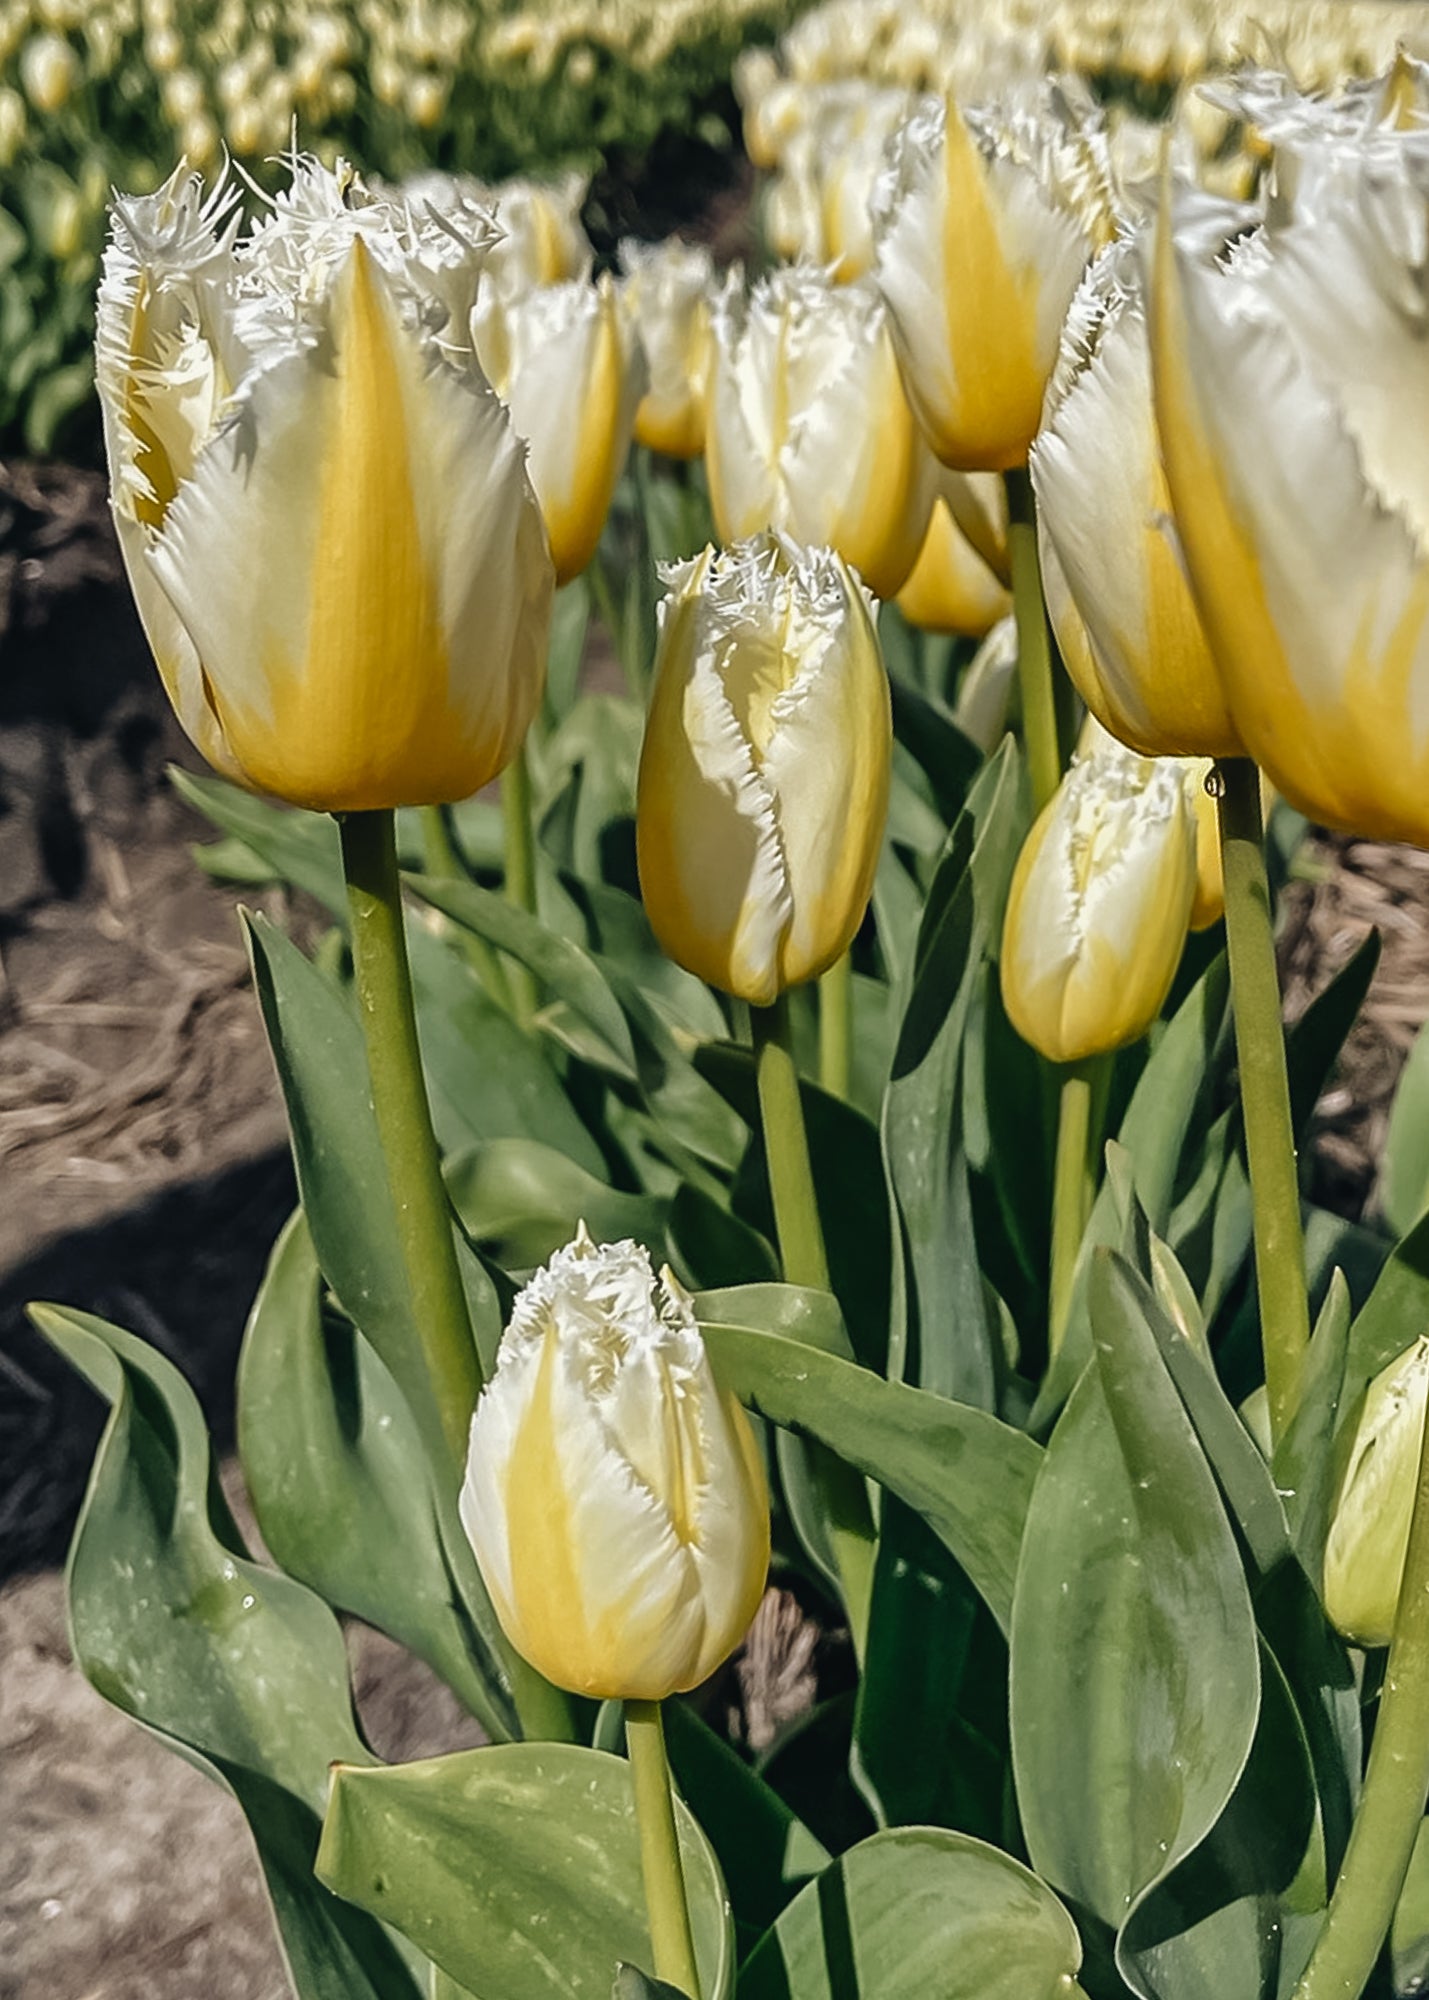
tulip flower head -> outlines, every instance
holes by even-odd
[[[1105,140],[1094,120],[1060,87],[1050,87],[1034,98],[1012,100],[1004,108],[961,111],[954,100],[927,100],[896,134],[871,203],[876,254],[874,276],[888,305],[908,393],[934,450],[947,465],[964,470],[1005,470],[1025,464],[1055,358],[1061,321],[1088,259],[1111,232]]]
[[[768,1492],[749,1422],[735,1399],[717,1386],[688,1300],[668,1272],[657,1281],[646,1250],[629,1241],[597,1246],[583,1227],[518,1294],[493,1375],[474,1414],[460,1514],[502,1628],[516,1649],[557,1686],[597,1698],[658,1699],[696,1686],[718,1667],[743,1637],[763,1594],[770,1549]]]
[[[628,241],[621,244],[621,264],[627,273],[622,300],[635,322],[649,366],[649,385],[635,413],[634,438],[648,448],[685,461],[699,456],[704,449],[706,396],[710,359],[710,300],[715,281],[713,261],[705,247],[670,238],[654,245]]]
[[[1072,300],[1030,463],[1048,608],[1067,667],[1089,708],[1116,738],[1145,755],[1243,755],[1186,578],[1161,465],[1152,409],[1150,359],[1135,243],[1124,237],[1094,262]]]
[[[155,658],[182,725],[213,764],[250,785],[301,805],[337,811],[459,800],[495,776],[515,753],[540,695],[553,575],[521,448],[469,347],[467,329],[491,226],[483,211],[468,211],[462,226],[298,157],[291,186],[241,241],[233,188],[209,193],[182,168],[155,195],[117,199],[98,310],[97,372],[119,543]]]
[[[1013,610],[1010,593],[970,542],[941,493],[936,497],[918,560],[897,596],[898,608],[909,623],[918,629],[980,639]]]
[[[772,532],[666,569],[654,688],[637,783],[637,851],[642,894],[656,936],[673,960],[735,997],[768,1006],[789,986],[815,978],[847,950],[865,912],[882,843],[890,779],[892,710],[870,599],[847,564],[830,550],[810,550]]]
[[[1324,1558],[1324,1598],[1326,1611],[1337,1629],[1360,1646],[1385,1646],[1392,1636],[1408,1544],[1429,1391],[1429,1339],[1421,1339],[1390,1363],[1369,1386],[1334,1507]]]
[[[1281,793],[1315,820],[1350,832],[1429,845],[1429,396],[1423,392],[1428,299],[1424,245],[1429,223],[1429,132],[1381,127],[1347,138],[1332,106],[1324,134],[1284,141],[1275,154],[1276,192],[1263,222],[1218,259],[1204,254],[1197,198],[1167,199],[1157,234],[1151,320],[1156,410],[1170,492],[1190,577],[1238,736]]]
[[[1196,829],[1185,764],[1136,756],[1109,740],[1091,754],[1077,759],[1028,835],[1014,871],[1004,924],[1000,970],[1004,1005],[1017,1031],[1051,1061],[1066,1063],[1110,1051],[1141,1036],[1160,1012],[1179,963],[1197,891]]]
[[[745,295],[731,286],[716,304],[706,452],[712,506],[720,537],[728,544],[772,526],[808,544],[831,546],[858,571],[875,595],[889,597],[904,583],[918,555],[931,499],[927,455],[902,386],[885,307],[867,281],[841,285],[815,266],[776,269]]]

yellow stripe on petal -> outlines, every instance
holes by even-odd
[[[551,1331],[545,1338],[530,1396],[509,1455],[505,1506],[516,1630],[511,1635],[524,1657],[565,1686],[573,1685],[572,1662],[590,1661],[593,1655],[576,1555],[578,1545],[554,1417],[554,1384],[558,1337]]]
[[[603,299],[596,321],[587,377],[583,387],[579,437],[566,441],[566,477],[540,495],[558,587],[581,573],[591,560],[603,530],[623,461],[618,434],[625,383],[625,363],[614,294]]]

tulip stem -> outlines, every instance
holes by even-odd
[[[343,814],[339,821],[351,927],[355,983],[368,1056],[371,1096],[387,1171],[416,1332],[451,1472],[459,1482],[464,1468],[470,1420],[482,1382],[422,1068],[405,935],[392,811],[378,810]]]
[[[1097,1181],[1094,1128],[1098,1121],[1095,1103],[1105,1068],[1103,1059],[1094,1058],[1068,1069],[1061,1086],[1054,1174],[1049,1296],[1049,1358],[1055,1358],[1061,1346],[1069,1315],[1076,1264],[1095,1195]]]
[[[819,979],[819,1069],[821,1087],[830,1094],[847,1101],[850,1089],[852,1042],[852,975],[850,954],[845,951]]]
[[[533,916],[537,914],[537,880],[532,787],[526,749],[523,745],[502,776],[501,791],[504,833],[505,889],[508,901]],[[523,1027],[531,1027],[539,1000],[538,985],[528,967],[513,960],[506,967],[514,1016]]]
[[[470,880],[470,873],[459,850],[449,816],[450,807],[442,805],[428,805],[420,809],[424,862],[427,872],[436,877],[462,881]],[[500,956],[485,938],[472,931],[454,927],[461,953],[487,992],[509,1011],[512,1004],[509,983]]]
[[[1421,1439],[1415,1500],[1390,1650],[1363,1790],[1324,1924],[1292,2000],[1358,2000],[1372,1976],[1404,1884],[1429,1797],[1429,1428],[1427,1424]]]
[[[1298,1406],[1309,1327],[1303,1236],[1269,887],[1265,864],[1258,770],[1249,759],[1226,758],[1215,766],[1225,897],[1225,915],[1239,1076],[1251,1184],[1254,1246],[1271,1438],[1278,1444]]]
[[[1034,492],[1026,468],[1016,468],[1005,473],[1009,517],[1008,545],[1017,636],[1018,671],[1023,727],[1034,812],[1039,814],[1055,794],[1062,775],[1051,646],[1044,603],[1038,549]]]
[[[672,1784],[665,1744],[661,1706],[658,1701],[630,1699],[625,1702],[625,1728],[632,1775],[647,1910],[656,1977],[679,1988],[693,2000],[701,1998],[674,1807]]]
[[[793,1056],[787,1000],[782,994],[770,1007],[750,1006],[750,1016],[762,1126],[781,1262],[787,1283],[825,1291],[831,1290],[825,1244],[818,1210],[797,1072]],[[864,1659],[872,1597],[876,1534],[864,1478],[826,1447],[812,1442],[805,1445],[819,1490],[857,1660]]]

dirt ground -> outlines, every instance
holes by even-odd
[[[166,761],[196,762],[163,703],[123,582],[97,475],[0,465],[0,1585],[0,2000],[283,2000],[287,1990],[242,1819],[227,1797],[94,1695],[69,1663],[58,1570],[101,1421],[99,1406],[25,1326],[23,1302],[48,1295],[107,1315],[152,1339],[194,1379],[221,1445],[232,1436],[231,1383],[241,1326],[270,1244],[294,1197],[280,1108],[233,918],[233,894],[202,875],[189,848],[209,835],[164,781]],[[1350,1215],[1372,1207],[1374,1165],[1402,1059],[1429,1008],[1429,856],[1362,843],[1321,841],[1313,852],[1322,878],[1291,887],[1281,936],[1289,1012],[1296,1012],[1375,923],[1384,931],[1384,955],[1367,1012],[1319,1115],[1315,1191]],[[412,1757],[471,1740],[471,1725],[425,1670],[372,1633],[353,1632],[359,1703],[374,1744],[385,1756]],[[790,1603],[774,1601],[735,1691],[749,1727],[762,1731],[809,1699],[815,1636]],[[271,896],[272,914],[304,924],[304,913]]]

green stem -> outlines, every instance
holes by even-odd
[[[508,900],[531,915],[537,915],[537,882],[532,790],[526,748],[522,747],[503,774],[501,788],[504,834],[505,890]],[[534,1019],[539,997],[535,978],[527,967],[511,960],[507,968],[507,980],[516,1019],[528,1028]]]
[[[831,1289],[790,1035],[787,999],[782,996],[771,1006],[749,1008],[761,1115],[780,1256],[786,1282],[827,1292]],[[858,1662],[863,1662],[871,1604],[876,1537],[867,1490],[861,1475],[821,1444],[806,1445],[819,1489]]]
[[[1067,1073],[1061,1086],[1054,1174],[1049,1299],[1049,1354],[1054,1359],[1061,1346],[1069,1315],[1075,1269],[1095,1193],[1096,1181],[1093,1133],[1094,1063],[1078,1064]]]
[[[455,1247],[452,1222],[423,1076],[404,931],[392,811],[353,812],[340,817],[342,855],[347,884],[356,989],[368,1055],[372,1100],[390,1185],[416,1331],[440,1433],[457,1482],[464,1471],[469,1426],[482,1378]]]
[[[1391,1924],[1429,1800],[1429,1428],[1421,1439],[1417,1488],[1389,1658],[1364,1785],[1341,1869],[1320,1935],[1293,2000],[1357,2000],[1369,1982]]]
[[[450,818],[450,808],[443,805],[431,805],[420,808],[425,868],[434,877],[465,881],[470,879],[470,872],[459,850]],[[491,996],[509,1010],[512,1004],[510,988],[501,957],[484,937],[458,926],[452,926],[463,957]]]
[[[1041,582],[1034,495],[1027,469],[1019,467],[1004,474],[1009,514],[1008,543],[1018,644],[1018,672],[1025,741],[1034,812],[1038,814],[1054,795],[1062,777],[1052,657]]]
[[[1254,1243],[1263,1353],[1272,1439],[1278,1444],[1298,1405],[1309,1327],[1302,1225],[1269,888],[1265,865],[1258,771],[1248,759],[1222,759],[1217,766],[1220,840],[1225,890],[1225,915],[1239,1074],[1251,1184]]]
[[[680,1989],[693,2000],[701,1998],[674,1808],[674,1802],[659,1701],[631,1699],[625,1703],[625,1726],[633,1783],[645,1895],[656,1977]]]
[[[829,1093],[847,1101],[850,1089],[852,1050],[852,979],[850,954],[846,952],[821,976],[819,983],[819,1068],[821,1085]]]

